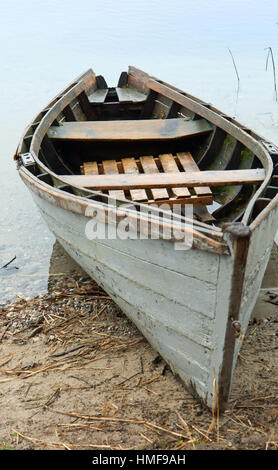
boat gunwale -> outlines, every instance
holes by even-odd
[[[273,169],[273,163],[270,154],[259,140],[264,140],[255,134],[254,137],[244,131],[236,121],[225,119],[216,108],[203,106],[199,100],[178,89],[144,73],[149,78],[148,82],[155,82],[162,86],[170,89],[192,104],[198,107],[196,113],[211,122],[210,117],[218,122],[216,125],[232,135],[233,130],[237,134],[240,133],[243,137],[243,142],[248,149],[251,144],[251,149],[255,155],[261,162],[266,171],[266,175],[264,181],[257,190],[249,202],[246,208],[242,223],[246,225],[256,201],[263,192],[268,184],[272,175]],[[86,189],[80,186],[70,184],[42,163],[38,156],[41,143],[49,128],[53,122],[64,108],[66,106],[65,101],[71,103],[73,99],[86,90],[87,86],[92,86],[96,81],[96,76],[92,70],[88,69],[61,92],[56,95],[44,109],[50,108],[42,118],[32,137],[29,153],[30,153],[38,166],[51,176],[54,180],[58,180],[63,184],[97,197],[98,195],[107,196],[97,191]],[[253,231],[261,222],[271,208],[277,204],[278,200],[277,194],[264,209],[257,216],[250,225],[250,230]],[[27,132],[40,114],[38,114],[25,130],[18,146],[15,158],[21,157],[20,156],[24,138]],[[149,208],[144,203],[140,203],[121,198],[118,203],[127,203],[130,205]],[[210,224],[203,223],[214,234],[214,228]],[[47,122],[51,115],[51,123]],[[236,134],[236,140],[240,140]],[[74,194],[73,197],[80,197]],[[219,120],[222,126],[219,126]],[[47,129],[44,128],[46,123]]]
[[[122,208],[105,204],[98,201],[90,200],[83,197],[65,192],[55,187],[51,187],[48,183],[41,181],[24,167],[22,164],[18,169],[21,178],[29,183],[34,189],[34,191],[47,201],[65,209],[89,218],[92,213],[90,209],[95,210],[102,208],[104,211],[105,215],[117,211],[121,211]],[[196,230],[191,226],[188,230],[183,226],[181,232],[185,232],[188,231],[190,235],[193,235],[193,247],[201,250],[208,251],[218,254],[231,255],[230,250],[224,239],[222,240],[223,236],[222,232],[216,232],[216,233],[222,241],[218,241]],[[133,217],[136,224],[140,221],[140,214],[134,211],[129,217]],[[158,219],[151,219],[151,222],[159,226],[166,222]],[[166,241],[175,242],[179,242],[180,240],[174,237],[170,239],[166,239]],[[113,217],[111,217],[111,221],[113,221]],[[171,227],[175,229],[175,225]],[[166,214],[169,218],[169,213]],[[55,202],[52,201],[54,197]]]

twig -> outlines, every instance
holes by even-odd
[[[50,357],[60,357],[75,351],[80,349],[88,345],[85,344],[84,345],[80,345],[69,350],[59,353],[50,355]]]
[[[2,268],[0,269],[5,268],[10,264],[16,259],[16,256],[13,256],[15,257],[11,259],[11,260],[1,267]],[[16,269],[18,269],[17,267]]]
[[[240,81],[240,80],[237,68],[235,62],[233,55],[230,49],[228,48],[230,54],[232,59],[235,70],[237,77],[239,83]]]
[[[179,417],[179,418],[183,426],[183,428],[186,432],[188,436],[190,442],[192,442],[192,446],[195,450],[195,446],[193,438],[188,425],[184,419],[182,417],[176,409],[177,416]]]
[[[268,50],[268,52],[266,62],[266,72],[267,70],[269,57],[270,55],[272,60],[273,74],[274,85],[275,93],[275,98],[277,102],[278,100],[276,76],[276,72],[274,58],[273,54],[272,49],[273,48],[269,47],[264,50]]]
[[[80,377],[75,376],[71,375],[70,377],[74,378],[75,379],[83,382],[87,384],[90,388],[94,388],[95,386],[95,384],[91,384],[86,380]]]
[[[28,337],[28,339],[30,339],[38,334],[43,330],[43,326],[38,326],[38,327],[34,329]]]
[[[37,443],[41,445],[50,446],[60,447],[68,449],[70,448],[65,444],[61,442],[46,441],[32,437],[27,436],[21,433],[15,429],[12,429],[12,431],[24,439],[28,440],[34,443]],[[72,444],[72,448],[75,449],[81,448],[83,447],[97,449],[119,450],[119,448],[115,446],[115,447],[110,446],[112,445],[94,444],[89,444],[85,443],[83,444]],[[124,449],[127,450],[129,449]]]
[[[240,81],[239,75],[235,62],[233,55],[230,49],[228,47],[228,50],[231,56],[234,67],[236,74],[238,83],[237,85],[236,102],[236,106],[234,107],[237,107],[239,93]]]
[[[0,338],[0,343],[1,343],[6,333],[10,326],[11,326],[12,322],[10,321],[7,325],[2,334]]]
[[[146,436],[142,433],[139,433],[141,437],[142,437],[146,440],[153,445],[153,444],[156,442],[152,440]]]
[[[141,373],[142,372],[138,372],[136,373],[131,376],[127,378],[121,382],[115,385],[117,385],[117,386],[121,385],[126,382],[130,380]]]

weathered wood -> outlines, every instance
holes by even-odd
[[[144,102],[146,99],[146,95],[145,95],[137,90],[128,87],[126,88],[117,87],[116,90],[118,97],[119,101],[123,103],[133,103]]]
[[[90,95],[88,97],[89,102],[93,104],[96,103],[102,103],[104,102],[108,92],[108,89],[98,89],[95,91]]]
[[[278,193],[278,188],[274,186],[269,185],[267,188],[267,190],[265,196],[270,198],[274,198]]]
[[[153,120],[107,121],[69,122],[59,126],[52,126],[48,131],[48,136],[55,139],[72,140],[103,140],[107,141],[130,140],[160,140],[175,139],[205,133],[211,131],[211,125],[205,120],[187,121],[178,117],[177,119],[161,120],[157,119]]]
[[[93,161],[95,162],[84,162],[82,166],[83,174],[86,175],[95,175],[99,174],[97,162]]]
[[[123,169],[125,174],[137,174],[140,172],[139,171],[138,167],[134,158],[124,158],[120,161],[122,161]],[[137,201],[147,201],[148,199],[146,192],[143,188],[139,190],[131,190],[130,193],[132,200]]]
[[[53,123],[66,106],[70,105],[74,99],[78,97],[84,90],[95,85],[96,78],[94,73],[89,70],[86,74],[82,75],[79,81],[75,84],[70,86],[64,93],[61,99],[53,103],[53,105],[48,113],[43,117],[34,134],[31,144],[30,148],[30,152],[39,165],[41,163],[38,158],[38,155],[40,148],[41,143],[49,128]],[[46,171],[49,169],[45,166],[44,170]],[[56,176],[53,173],[52,176]]]
[[[65,107],[62,114],[65,116],[67,122],[72,122],[76,121],[76,119],[73,111],[70,105],[66,107]]]
[[[127,85],[128,81],[128,73],[125,71],[123,71],[120,76],[118,82],[117,86],[119,87],[123,87]]]
[[[251,199],[245,211],[242,221],[246,224],[249,222],[255,202],[263,193],[272,176],[273,164],[271,157],[261,143],[261,139],[259,137],[256,139],[248,133],[244,131],[242,127],[238,125],[238,123],[227,117],[222,115],[213,107],[210,108],[203,106],[199,100],[166,84],[160,83],[156,80],[149,77],[148,84],[144,83],[143,88],[148,87],[152,92],[160,93],[192,111],[197,113],[200,116],[206,119],[211,123],[217,126],[235,138],[255,154],[259,158],[265,169],[266,173],[263,184],[258,189]],[[146,73],[143,80],[146,80]]]
[[[71,107],[74,117],[75,118],[69,121],[85,121],[87,120],[87,116],[83,110],[78,100],[79,99],[77,99],[72,102]]]
[[[145,157],[140,157],[140,161],[144,172],[149,175],[158,174],[159,174],[159,170],[158,169],[155,161],[153,157],[151,156],[143,156]],[[155,200],[164,199],[168,199],[169,197],[167,190],[165,188],[159,189],[155,189],[151,188],[151,192],[154,199]],[[155,179],[157,178],[152,178]]]
[[[87,119],[92,120],[97,119],[97,115],[94,111],[92,107],[90,105],[90,101],[89,103],[88,97],[85,91],[83,91],[79,96],[78,98],[80,106]]]
[[[182,166],[185,171],[190,172],[198,171],[199,169],[192,156],[189,152],[180,152],[182,153],[177,153],[177,156]],[[204,195],[212,194],[212,193],[209,187],[197,187],[195,188],[194,188],[197,195]]]
[[[103,170],[106,176],[107,175],[116,175],[118,176],[119,171],[115,160],[106,160],[104,161],[103,162]],[[120,197],[118,198],[125,198],[124,190],[123,192],[120,188],[120,190],[113,190],[113,189],[109,191],[109,196],[110,196],[114,198]]]
[[[119,173],[139,175],[139,164],[145,173],[158,173],[162,167],[165,173],[177,173],[179,169],[172,154],[161,154],[158,158],[148,157],[142,157],[141,162],[136,162],[135,158],[122,158],[121,162],[111,161],[107,161],[97,164],[97,162],[85,162],[81,167],[81,174],[88,175],[109,174],[105,169],[107,167],[111,174],[117,174],[119,168]],[[169,194],[166,189],[155,189],[151,191],[152,197],[149,197],[144,189],[130,189],[130,195],[132,200],[149,204],[153,204],[155,202],[162,204],[167,203],[172,207],[177,201],[181,204],[208,205],[212,203],[212,196],[205,191],[205,195],[197,198],[197,195],[191,195],[190,191],[186,188],[171,188],[173,196]],[[195,188],[199,190],[203,188]],[[198,167],[196,167],[198,172]]]
[[[177,114],[180,108],[180,105],[174,101],[172,101],[171,105],[170,105],[167,113],[165,117],[165,118],[169,119],[172,118],[176,118],[177,116]]]
[[[102,75],[98,75],[97,77],[96,75],[96,79],[97,87],[100,89],[104,89],[108,88],[107,82],[106,81]]]
[[[163,169],[165,173],[178,173],[179,171],[178,167],[172,154],[163,154],[159,156]],[[171,188],[173,192],[174,195],[178,197],[181,196],[185,197],[189,197],[191,196],[190,191],[186,188]]]
[[[140,115],[141,119],[148,118],[151,116],[154,107],[155,101],[155,99],[157,95],[156,91],[150,90],[149,89],[147,97],[144,104],[143,108]]]
[[[150,205],[154,204],[158,206],[162,206],[166,205],[172,208],[178,204],[180,206],[188,205],[199,206],[209,205],[212,204],[211,197],[210,195],[206,195],[202,196],[191,195],[191,197],[185,196],[187,197],[180,197],[178,198],[174,196],[170,198],[168,194],[167,198],[163,199],[147,199],[149,200],[143,203],[149,205]],[[213,218],[210,220],[214,220]]]
[[[239,184],[257,184],[262,182],[265,177],[265,171],[262,169],[254,169],[250,170],[237,170],[213,171],[174,173],[141,174],[137,175],[130,174],[100,175],[95,176],[79,175],[68,176],[63,174],[62,178],[71,184],[91,188],[95,188],[103,190],[124,189],[138,189],[176,187],[215,186],[221,186]],[[147,157],[141,157],[140,162]]]

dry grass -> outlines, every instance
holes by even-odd
[[[172,375],[163,361],[153,361],[155,354],[135,327],[123,315],[115,315],[113,302],[93,282],[87,282],[83,285],[76,284],[71,291],[53,291],[51,298],[26,300],[21,298],[18,302],[1,313],[0,340],[5,349],[0,356],[0,382],[9,394],[24,388],[24,403],[20,405],[28,415],[29,427],[23,419],[10,424],[8,414],[2,419],[2,441],[13,448],[56,449],[98,449],[115,450],[138,449],[166,449],[177,450],[250,448],[255,449],[278,449],[278,403],[277,378],[269,365],[265,380],[247,384],[248,368],[253,367],[257,348],[263,356],[277,354],[277,349],[272,350],[272,335],[278,333],[278,323],[272,322],[268,332],[260,324],[250,327],[254,341],[242,352],[239,364],[241,376],[235,386],[228,410],[220,416],[219,410],[216,378],[213,391],[214,405],[211,412],[205,409],[185,391]],[[41,319],[39,325],[25,326],[13,331],[7,313],[23,314],[30,311],[39,312]],[[35,360],[23,365],[20,352],[39,344],[44,348],[39,364]],[[82,298],[82,309],[70,307],[63,300]],[[41,379],[41,392],[39,396],[31,393],[35,387],[40,391],[37,379]],[[90,403],[95,412],[85,412]],[[133,363],[127,365],[131,358],[137,361],[136,369]],[[81,411],[78,404],[80,400],[84,404]]]

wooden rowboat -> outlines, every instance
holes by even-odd
[[[35,117],[24,133],[15,156],[20,176],[30,191],[48,226],[63,247],[107,292],[136,325],[194,395],[210,408],[216,402],[222,411],[227,405],[236,361],[269,258],[277,227],[278,187],[278,148],[209,104],[198,99],[133,67],[129,67],[128,72],[121,73],[117,87],[108,87],[103,77],[88,71],[74,81]],[[89,230],[91,224],[107,235],[99,237]],[[126,229],[117,230],[128,219],[129,236],[123,236]]]

